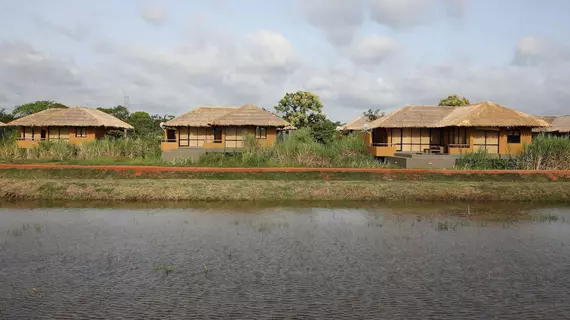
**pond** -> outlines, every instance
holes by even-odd
[[[457,204],[384,205],[365,203],[324,204],[320,203],[288,204],[156,204],[152,205],[62,204],[40,205],[11,203],[0,207],[0,319],[117,319],[424,319],[428,318],[447,319],[561,319],[570,316],[570,207],[533,207],[510,204],[497,205]]]

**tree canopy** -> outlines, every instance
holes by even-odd
[[[362,114],[367,117],[369,121],[373,121],[378,119],[379,118],[384,116],[386,114],[378,109],[374,110],[373,109],[369,109]]]
[[[440,100],[439,106],[466,106],[471,104],[469,100],[468,99],[464,97],[460,97],[454,94]]]
[[[67,106],[53,101],[45,100],[40,100],[34,102],[16,106],[12,112],[12,115],[15,119],[30,115],[50,108],[67,108]]]
[[[296,127],[299,128],[307,127],[325,120],[325,116],[322,112],[323,106],[318,96],[310,92],[302,91],[298,91],[295,93],[287,93],[279,102],[275,109],[281,117]]]
[[[13,120],[14,120],[14,118],[12,114],[8,112],[6,112],[5,108],[1,108],[3,109],[0,109],[0,122],[7,123]]]
[[[111,108],[97,108],[97,110],[110,114],[119,119],[123,121],[127,122],[128,119],[130,114],[129,110],[125,106],[119,105],[116,106]]]

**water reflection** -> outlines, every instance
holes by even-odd
[[[91,318],[96,319],[185,318],[299,319],[312,318],[372,319],[425,318],[451,319],[524,318],[561,319],[569,314],[570,250],[569,208],[506,204],[385,205],[369,203],[297,203],[279,204],[257,203],[195,204],[161,208],[157,204],[126,208],[125,204],[100,204],[107,209],[88,208],[86,204],[72,203],[65,208],[55,206],[31,209],[29,205],[13,203],[0,208],[0,319],[31,318]]]

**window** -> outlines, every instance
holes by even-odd
[[[216,127],[213,129],[214,137],[214,143],[222,143],[222,128],[220,127]]]
[[[520,130],[508,130],[507,135],[507,143],[512,144],[520,144],[521,140],[520,135]]]
[[[87,137],[86,128],[81,127],[78,127],[76,128],[76,132],[75,136],[80,138],[84,138]]]
[[[265,127],[257,127],[256,130],[256,138],[259,139],[267,139],[267,132]]]
[[[175,141],[176,139],[176,130],[172,129],[167,129],[166,133],[167,137],[167,141]]]

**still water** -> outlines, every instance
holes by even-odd
[[[252,206],[245,204],[174,206],[143,206],[93,209],[82,206],[30,208],[25,205],[4,205],[0,210],[0,319],[386,319],[570,319],[570,207],[537,208],[508,205],[487,207],[468,205],[436,206],[432,204],[388,207],[356,203],[334,207],[317,203],[300,205]]]

